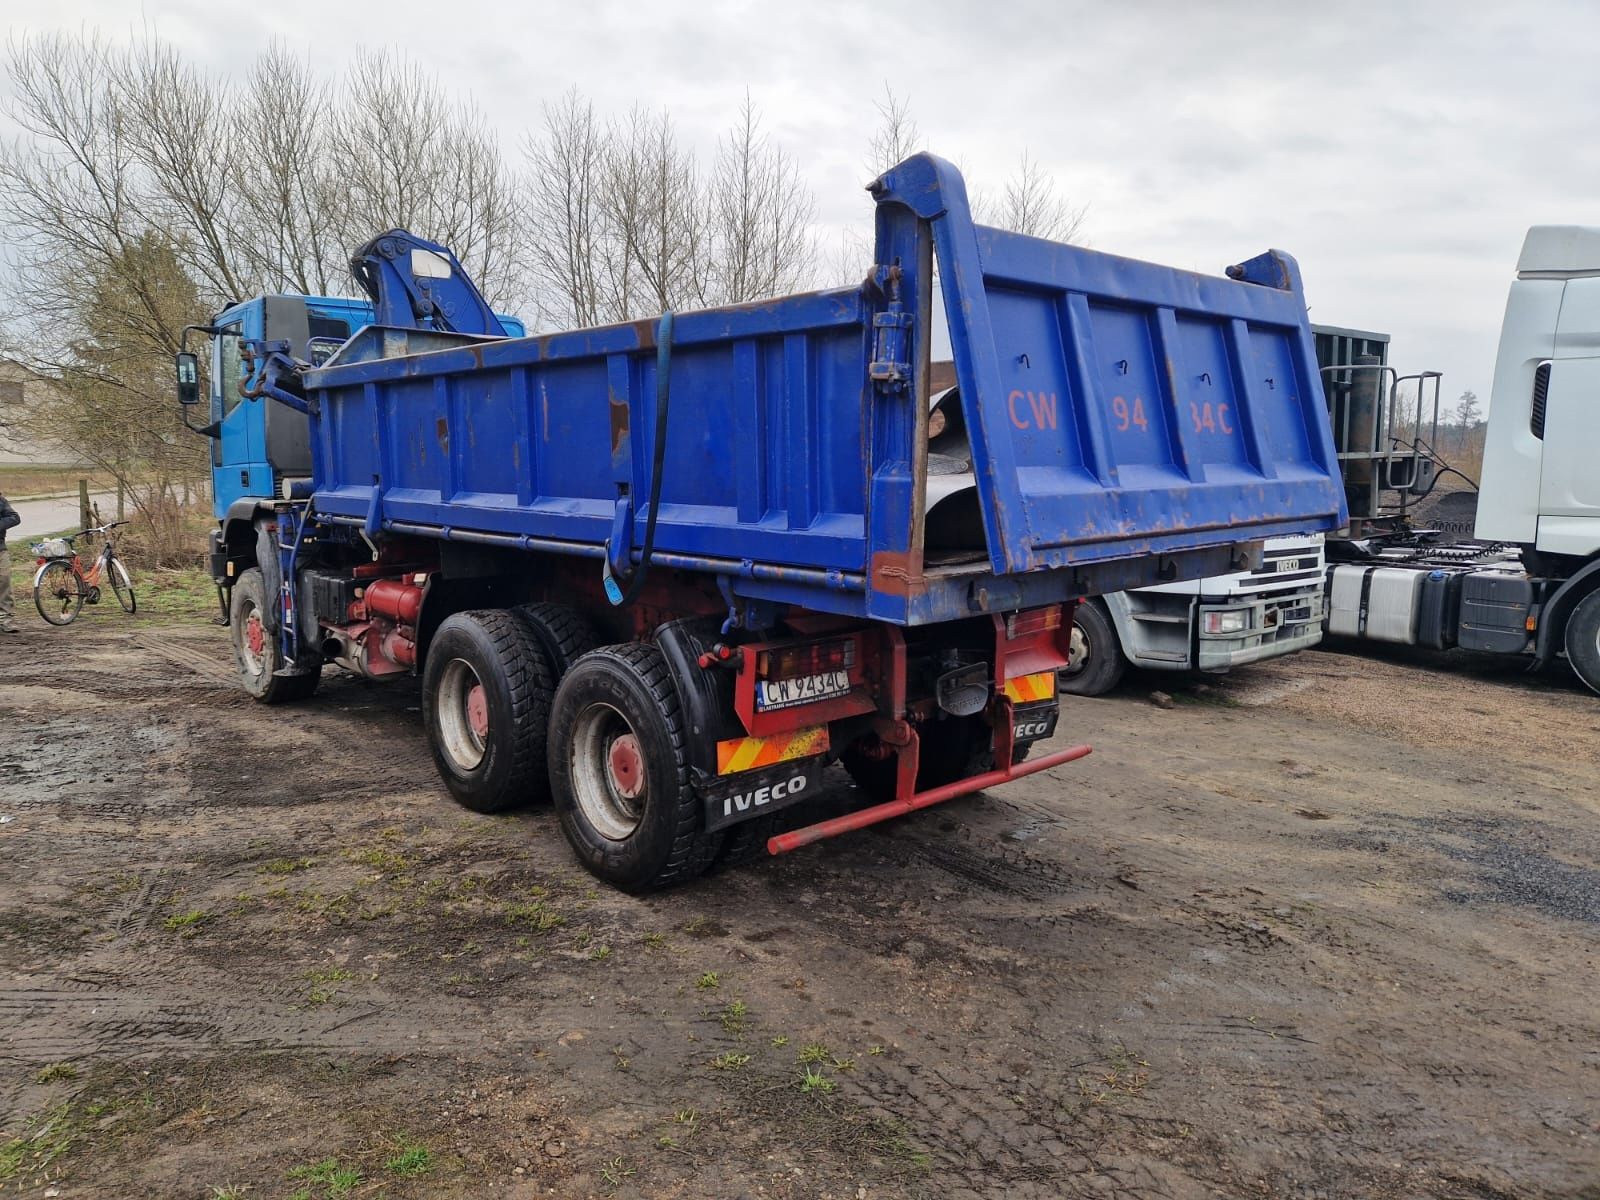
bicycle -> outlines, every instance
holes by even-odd
[[[136,600],[130,575],[122,560],[116,557],[112,530],[129,522],[115,521],[64,537],[46,539],[30,547],[39,562],[33,585],[33,597],[38,612],[47,623],[58,626],[70,624],[80,614],[84,602],[99,603],[102,582],[108,582],[124,612],[132,615],[136,610]],[[105,540],[89,571],[84,571],[81,559],[73,544],[77,539],[99,534]]]

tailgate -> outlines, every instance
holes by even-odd
[[[960,175],[939,160],[920,156],[885,176],[878,197],[899,199],[931,222],[970,456],[971,477],[992,570],[1001,574],[1337,528],[1343,520],[1343,499],[1297,266],[1292,258],[1275,250],[1229,270],[1229,278],[1204,276],[972,224]]]

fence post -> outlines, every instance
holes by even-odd
[[[78,482],[79,506],[79,529],[89,528],[92,523],[92,517],[89,498],[88,479],[80,478]]]

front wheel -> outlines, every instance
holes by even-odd
[[[1565,632],[1564,643],[1569,663],[1582,682],[1595,692],[1600,693],[1600,590],[1595,590],[1580,600],[1569,616]]]
[[[1107,612],[1096,603],[1084,602],[1075,608],[1068,665],[1058,673],[1059,689],[1065,693],[1083,696],[1099,696],[1111,690],[1121,680],[1126,665],[1113,624]]]
[[[277,637],[267,623],[268,601],[263,574],[257,566],[243,572],[235,581],[230,596],[230,639],[241,684],[252,697],[265,704],[277,704],[305,699],[314,693],[320,679],[320,668],[294,675],[278,675],[284,665]]]
[[[124,612],[131,615],[136,612],[136,601],[130,575],[121,560],[113,557],[108,557],[107,562],[108,568],[107,572],[113,590]]]
[[[70,624],[80,613],[85,599],[85,592],[68,559],[53,559],[41,567],[35,577],[33,592],[36,608],[42,618],[51,625],[62,626]]]
[[[593,874],[627,892],[643,892],[682,882],[704,873],[724,841],[721,833],[706,834],[700,803],[690,783],[687,737],[682,711],[665,656],[655,646],[635,643],[601,648],[581,657],[568,672],[556,693],[550,731],[550,783],[563,832],[578,857]]]

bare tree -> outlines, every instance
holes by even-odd
[[[523,148],[529,168],[527,242],[549,312],[559,323],[586,325],[650,316],[665,309],[747,301],[803,287],[815,271],[811,228],[816,206],[795,161],[761,130],[759,113],[747,95],[737,123],[723,138],[708,172],[680,142],[669,114],[635,107],[621,122],[602,123],[590,103],[574,90],[544,110],[543,129],[526,137]]]
[[[1053,179],[1024,150],[1017,171],[1006,181],[1000,201],[988,204],[980,194],[974,204],[974,216],[981,221],[1018,233],[1054,241],[1071,243],[1079,241],[1087,214],[1087,205],[1075,206],[1057,192]]]
[[[233,191],[230,164],[237,152],[229,134],[229,97],[224,87],[183,63],[172,45],[148,38],[110,59],[108,84],[121,116],[123,130],[140,166],[145,205],[141,218],[150,225],[167,231],[174,246],[183,248],[186,268],[211,294],[236,298],[253,290],[255,281],[232,252],[236,239],[230,225]]]
[[[383,53],[358,52],[339,93],[329,136],[329,151],[339,167],[341,194],[336,235],[348,251],[375,234],[399,226],[452,247],[492,305],[514,300],[520,283],[515,244],[520,225],[515,185],[495,137],[478,109],[455,100],[420,67]]]
[[[907,158],[926,148],[919,128],[909,109],[909,102],[897,96],[886,82],[883,100],[875,104],[881,119],[870,141],[867,167],[872,176],[876,177]]]
[[[357,57],[343,86],[333,88],[280,48],[268,48],[236,87],[195,70],[172,45],[151,37],[117,49],[95,36],[45,35],[12,41],[7,58],[11,88],[4,108],[23,136],[0,150],[0,213],[11,241],[15,284],[0,303],[0,348],[50,384],[48,402],[28,406],[29,435],[71,447],[116,477],[156,537],[205,468],[204,444],[179,431],[171,406],[171,358],[184,325],[202,321],[225,302],[263,292],[344,292],[349,252],[376,232],[401,224],[453,247],[494,304],[520,303],[526,274],[519,259],[523,213],[514,176],[481,114],[454,100],[418,68],[382,55]]]
[[[699,170],[692,153],[679,146],[671,119],[665,112],[653,114],[637,106],[614,132],[609,156],[605,202],[610,225],[626,253],[626,271],[638,280],[639,288],[621,288],[626,318],[696,302],[703,292],[705,223]]]
[[[233,206],[233,247],[262,286],[283,287],[305,294],[330,294],[345,288],[350,247],[341,243],[341,191],[335,176],[331,143],[333,107],[331,84],[313,74],[307,62],[295,58],[282,46],[270,46],[258,56],[231,105],[226,125],[231,151],[228,157],[230,200]]]
[[[1474,434],[1481,424],[1481,409],[1476,393],[1469,389],[1462,392],[1453,409],[1457,454],[1464,454],[1469,450]]]
[[[758,114],[747,92],[738,123],[723,137],[707,198],[711,260],[702,298],[712,303],[737,303],[784,293],[802,286],[812,276],[815,254],[810,231],[816,208],[795,161],[760,131]]]
[[[592,104],[572,88],[557,103],[544,106],[542,135],[526,134],[523,148],[529,167],[529,250],[532,264],[553,317],[562,324],[589,327],[609,319],[613,311],[608,287],[606,208],[604,198],[609,141],[608,131],[597,121]]]

